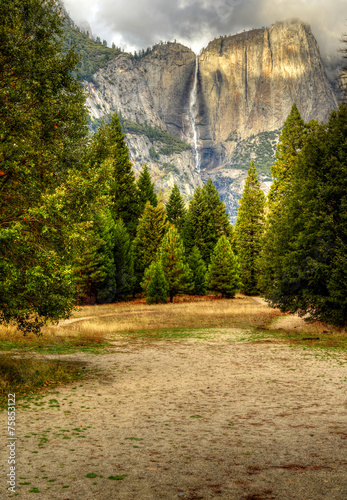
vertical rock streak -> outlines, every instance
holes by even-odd
[[[198,136],[198,132],[196,124],[196,119],[198,108],[197,88],[198,86],[198,68],[199,70],[198,56],[196,56],[195,68],[193,86],[190,93],[189,100],[189,119],[191,124],[193,139],[193,153],[195,161],[195,167],[198,172],[200,172],[200,159],[198,147],[198,143],[199,139]]]

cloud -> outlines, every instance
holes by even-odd
[[[145,48],[161,41],[176,40],[198,51],[212,39],[221,35],[233,34],[254,27],[269,26],[274,22],[293,17],[299,18],[311,24],[312,30],[319,44],[322,56],[327,64],[332,64],[341,57],[338,52],[339,40],[342,33],[347,31],[347,20],[346,0],[329,0],[329,6],[327,0],[246,0],[145,0],[65,0],[64,2],[73,19],[77,22],[84,16],[91,26],[94,33],[111,42],[113,41],[127,50]]]

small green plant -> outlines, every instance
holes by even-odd
[[[124,475],[120,475],[112,476],[112,475],[108,477],[108,479],[115,480],[121,480],[126,479],[124,478],[128,476],[125,473]]]

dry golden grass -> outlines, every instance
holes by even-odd
[[[205,301],[184,302],[161,305],[149,305],[131,302],[119,304],[112,304],[96,306],[85,306],[76,312],[73,319],[62,322],[56,330],[69,335],[93,335],[99,333],[106,335],[117,333],[134,332],[142,330],[154,330],[180,328],[216,328],[220,327],[265,328],[272,320],[281,315],[278,310],[270,309],[267,305],[259,304],[249,297],[238,296],[234,299],[225,299]]]

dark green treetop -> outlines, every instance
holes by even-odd
[[[175,225],[175,227],[179,230],[180,234],[182,232],[186,216],[185,204],[182,197],[178,186],[175,184],[171,191],[170,197],[166,206],[167,216],[170,223]]]
[[[170,300],[171,303],[175,295],[179,292],[185,291],[190,288],[192,276],[188,265],[186,262],[185,251],[178,231],[173,225],[168,230],[163,239],[160,247],[158,257],[160,262],[168,285]]]
[[[191,270],[192,274],[192,278],[193,284],[192,288],[191,293],[197,295],[203,295],[206,293],[207,285],[206,277],[207,269],[205,264],[202,258],[199,250],[197,246],[194,246],[190,252],[188,258],[188,264]]]
[[[160,262],[152,262],[150,266],[146,269],[142,284],[143,289],[146,296],[146,302],[149,304],[167,303],[167,300],[169,295],[169,291],[167,282]]]
[[[274,305],[285,311],[297,312],[303,315],[308,313],[310,318],[342,326],[347,325],[347,145],[347,105],[342,105],[337,112],[333,111],[327,124],[320,126],[310,134],[297,160],[292,180],[292,188],[285,197],[281,218],[276,226],[277,236],[272,256],[278,263],[273,274],[272,287],[268,289],[267,296]]]
[[[265,196],[260,187],[255,166],[253,161],[251,161],[242,196],[240,202],[235,229],[235,239],[236,247],[241,268],[241,279],[243,284],[242,291],[246,294],[252,295],[258,293],[258,282],[259,266],[258,262],[262,243],[261,240],[264,229],[265,216],[264,212],[265,206]]]
[[[139,208],[139,213],[142,214],[146,205],[147,201],[155,208],[158,204],[158,200],[156,195],[154,191],[154,184],[151,179],[148,166],[145,164],[142,169],[139,177],[137,181],[137,188]]]
[[[218,240],[211,258],[211,262],[208,268],[207,277],[208,285],[209,289],[222,293],[222,297],[233,298],[242,285],[240,277],[240,267],[237,258],[232,250],[231,244],[227,237],[223,235]]]
[[[232,227],[229,221],[224,203],[220,200],[218,192],[210,178],[202,188],[197,188],[190,203],[184,230],[184,239],[185,245],[188,251],[194,246],[198,247],[205,262],[209,263],[213,250],[217,242],[221,235],[226,235],[231,241],[233,237]]]
[[[139,207],[137,197],[137,190],[135,177],[129,157],[129,153],[117,114],[115,112],[109,124],[104,124],[96,133],[92,140],[89,150],[89,161],[91,165],[101,165],[106,161],[113,171],[112,178],[110,182],[110,193],[113,204],[112,212],[115,220],[121,218],[131,236],[135,235],[139,214]]]
[[[156,259],[157,253],[163,238],[168,228],[168,224],[164,205],[159,203],[157,207],[154,207],[147,201],[143,215],[140,217],[136,233],[136,237],[133,243],[134,259],[134,266],[136,277],[136,285],[138,290],[143,277],[145,269],[149,267],[152,262]]]

